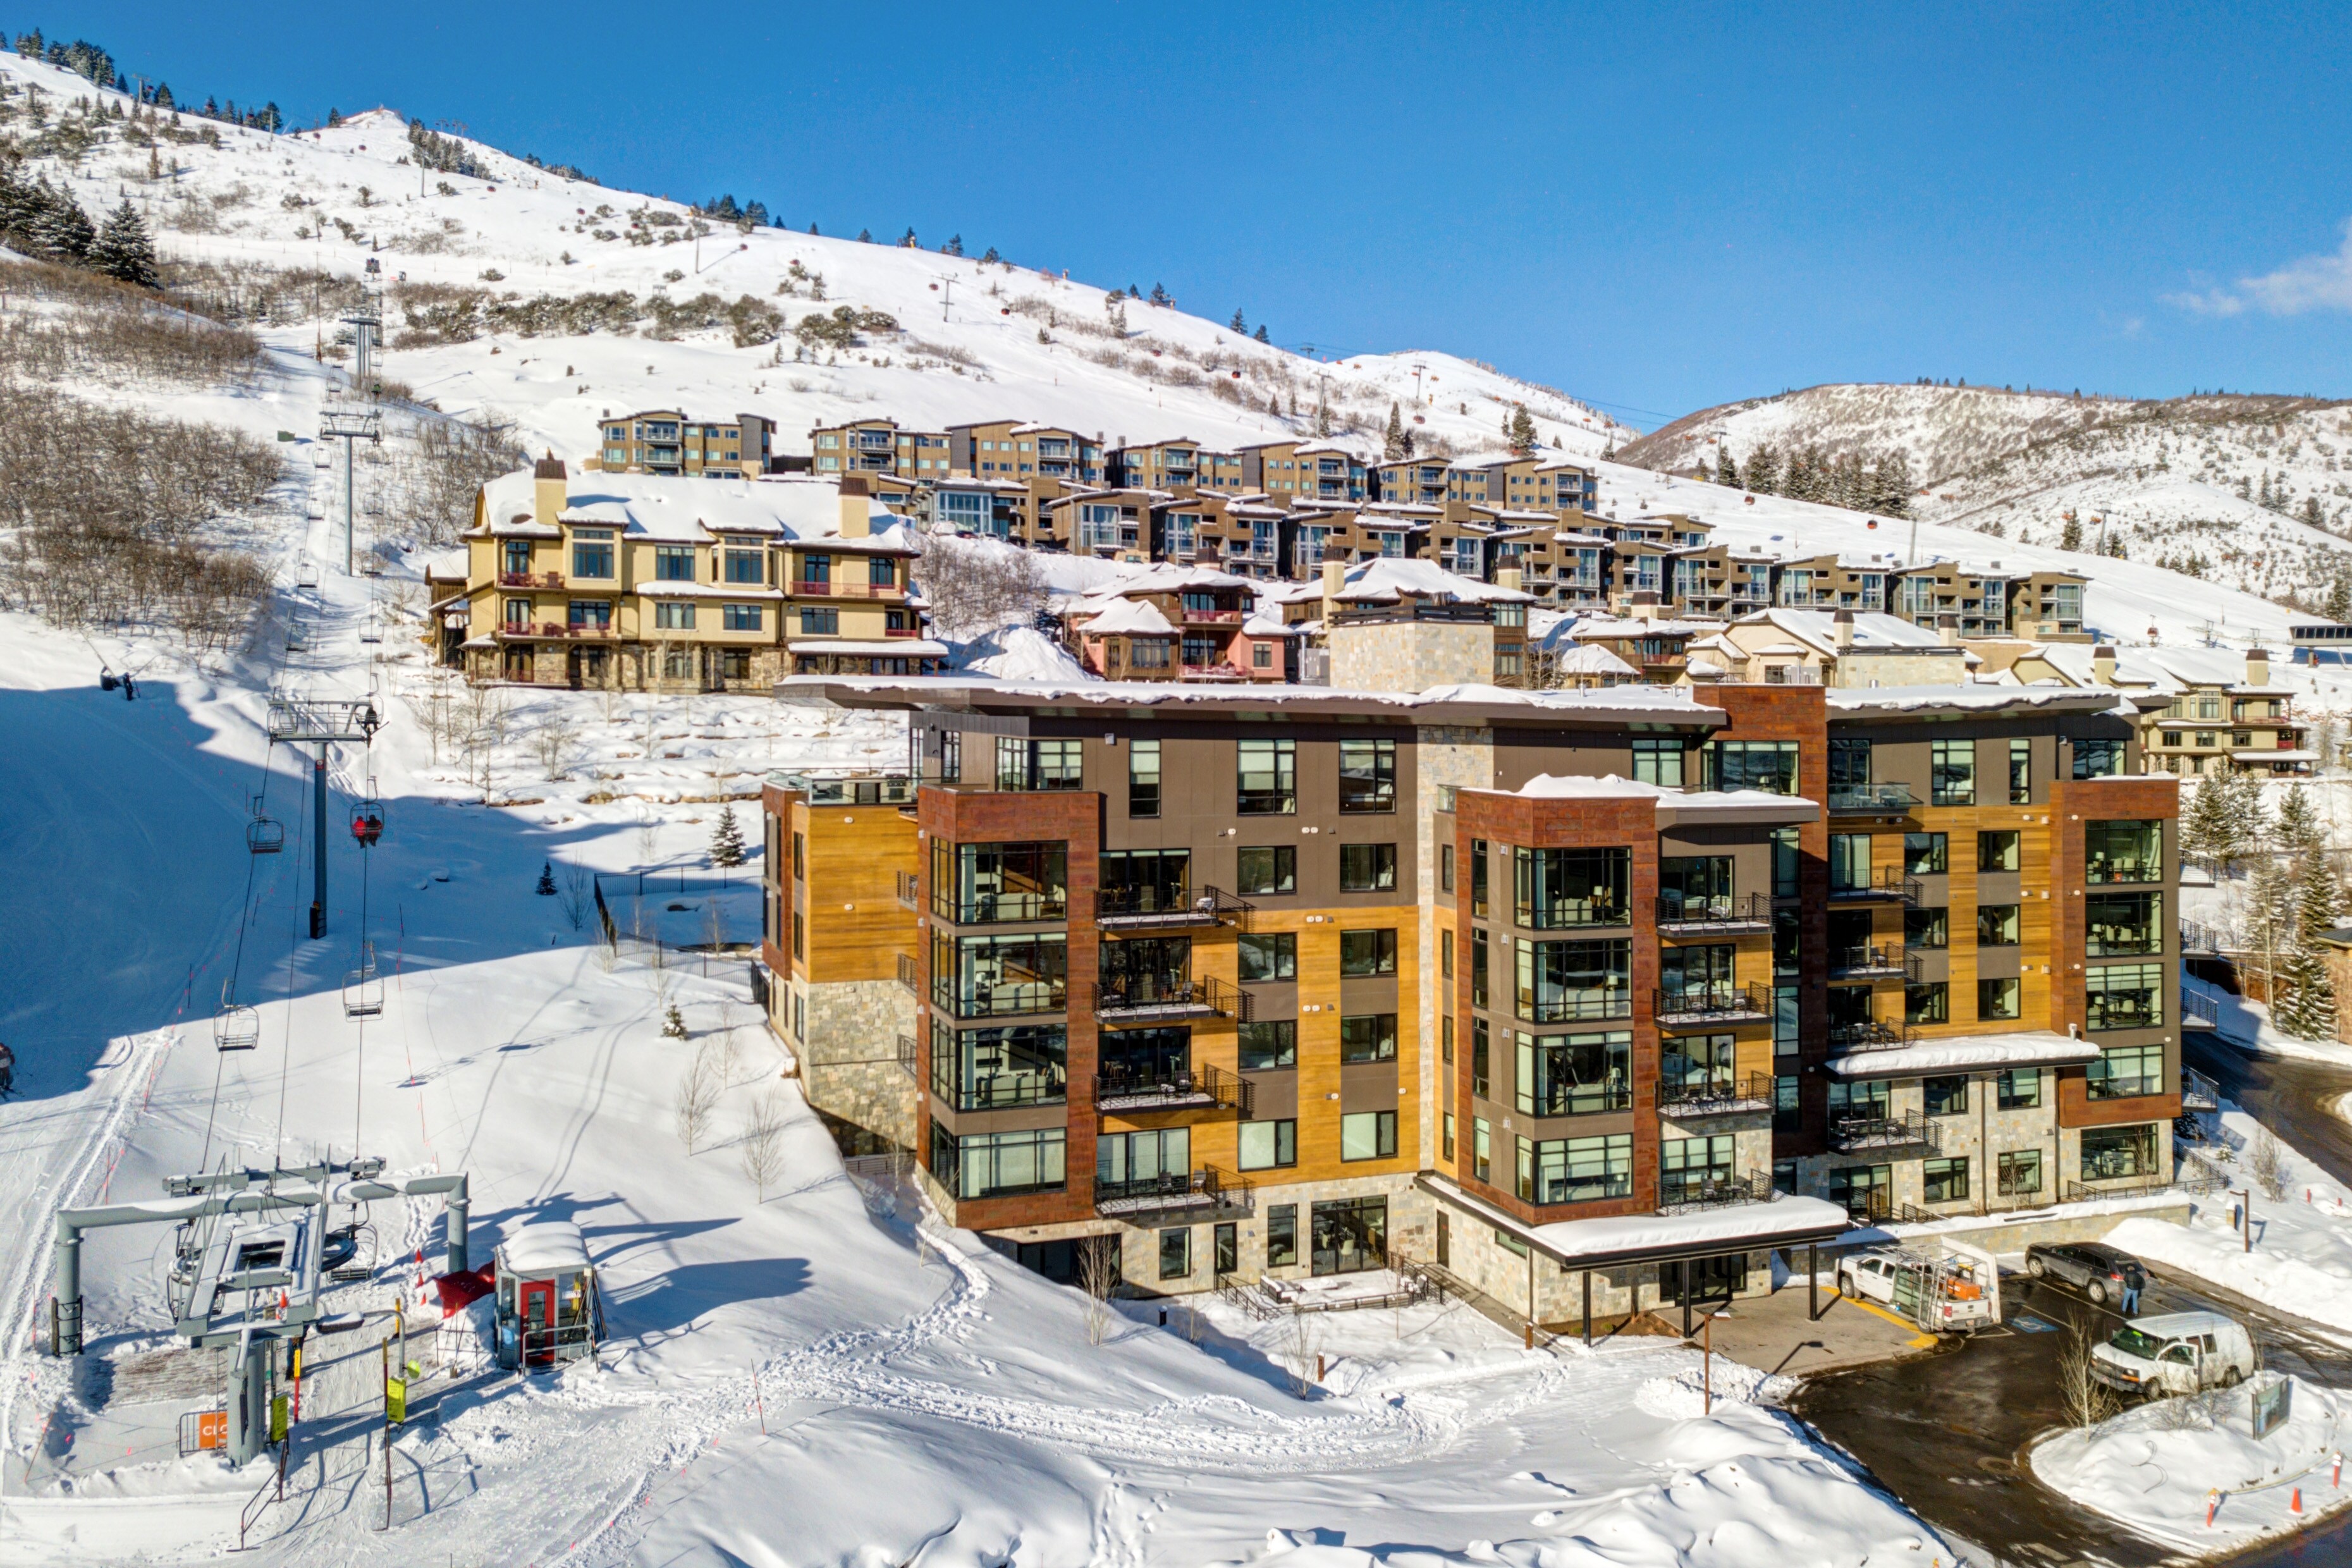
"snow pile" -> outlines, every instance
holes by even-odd
[[[2252,1408],[2255,1389],[2282,1378],[2274,1372],[2237,1388],[2144,1403],[2089,1429],[2063,1431],[2035,1445],[2029,1458],[2037,1479],[2071,1500],[2165,1543],[2199,1554],[2240,1549],[2254,1539],[2290,1532],[2321,1511],[2332,1511],[2351,1499],[2331,1485],[2331,1459],[2342,1444],[2346,1396],[2297,1376],[2284,1379],[2292,1385],[2289,1420],[2260,1440],[2252,1436]],[[2305,1517],[2299,1521],[2291,1510],[2295,1489],[2302,1489]],[[2209,1531],[2205,1514],[2217,1491],[2220,1504]]]
[[[1705,1370],[1682,1372],[1671,1376],[1650,1379],[1635,1394],[1640,1408],[1652,1415],[1672,1419],[1690,1419],[1706,1415],[1710,1396],[1715,1406],[1735,1404],[1777,1405],[1796,1388],[1797,1379],[1769,1373],[1718,1356],[1712,1359],[1711,1374]]]
[[[2231,1175],[2232,1187],[2254,1191],[2254,1245],[2249,1252],[2232,1221],[2237,1201],[2226,1192],[2198,1196],[2186,1226],[2147,1218],[2126,1219],[2105,1239],[2151,1262],[2197,1276],[2238,1295],[2337,1329],[2352,1331],[2352,1226],[2342,1186],[2290,1145],[2277,1142],[2282,1199],[2270,1198],[2253,1170],[2252,1152],[2262,1131],[2252,1116],[2226,1106],[2220,1119],[2222,1139],[2205,1153]]]
[[[1085,668],[1062,645],[1030,626],[1014,626],[961,646],[952,664],[959,672],[1015,681],[1092,681],[1099,679]]]

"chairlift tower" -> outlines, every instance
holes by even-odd
[[[345,534],[347,575],[355,575],[355,506],[354,500],[356,444],[362,440],[382,444],[382,423],[380,415],[373,408],[329,405],[321,410],[320,439],[342,441],[342,506]]]
[[[369,743],[383,721],[371,700],[318,700],[296,694],[277,694],[270,699],[266,718],[270,742],[316,746],[312,794],[313,818],[314,895],[309,929],[313,941],[325,937],[327,926],[327,775],[329,745],[339,742]]]

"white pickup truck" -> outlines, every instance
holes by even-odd
[[[1946,1242],[1931,1247],[1875,1248],[1840,1258],[1837,1278],[1842,1295],[1881,1302],[1931,1332],[1966,1332],[2001,1322],[1998,1264],[1990,1253],[1964,1243]]]
[[[2093,1374],[2101,1384],[2122,1392],[2152,1397],[2195,1393],[2207,1388],[2234,1386],[2255,1371],[2254,1352],[2245,1327],[2218,1312],[2188,1311],[2138,1318],[2093,1350]]]

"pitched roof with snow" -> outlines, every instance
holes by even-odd
[[[1148,601],[1120,597],[1114,599],[1099,613],[1079,625],[1078,630],[1090,635],[1159,636],[1175,636],[1176,628],[1158,607]]]
[[[1532,595],[1447,571],[1431,560],[1380,555],[1347,567],[1336,599],[1353,604],[1394,604],[1409,596],[1452,603],[1533,603]],[[1297,603],[1324,597],[1319,578],[1274,588],[1268,595],[1276,603]]]
[[[1853,649],[1864,652],[1907,648],[1944,648],[1938,634],[1923,628],[1899,616],[1875,612],[1855,613],[1853,623]],[[1836,653],[1834,612],[1775,606],[1739,618],[1734,625],[1742,626],[1769,625],[1799,640],[1814,651],[1829,656]]]
[[[842,500],[836,480],[794,477],[739,480],[599,471],[572,477],[560,519],[569,524],[614,527],[629,539],[700,542],[724,533],[756,534],[782,540],[838,539]],[[491,479],[483,486],[484,514],[493,536],[543,531],[534,525],[534,479],[531,470],[520,469]],[[901,521],[870,498],[867,513],[877,542]],[[910,535],[903,535],[895,544],[876,552],[915,552]],[[851,550],[866,546],[866,541],[840,542]]]

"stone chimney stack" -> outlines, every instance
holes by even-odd
[[[1939,643],[1946,647],[1957,647],[1960,643],[1958,616],[1947,614],[1937,617],[1937,631]]]
[[[1853,643],[1855,618],[1852,609],[1840,608],[1832,615],[1832,639],[1833,647],[1841,655],[1850,652]]]
[[[1496,586],[1514,593],[1522,591],[1523,578],[1522,568],[1517,565],[1499,567],[1496,574]]]
[[[2093,651],[2092,678],[2095,684],[2110,687],[2116,685],[2116,650],[2113,645],[2100,644],[2095,646]]]
[[[1644,622],[1657,620],[1662,614],[1659,595],[1654,589],[1635,590],[1630,596],[1628,609],[1631,618]]]
[[[860,539],[871,536],[869,480],[863,475],[848,474],[839,479],[839,535],[845,539]]]
[[[534,522],[542,527],[555,527],[567,501],[567,471],[564,464],[549,451],[534,466]]]
[[[2251,687],[2267,687],[2270,683],[2269,659],[2267,650],[2260,647],[2250,648],[2246,656],[2245,684]]]

